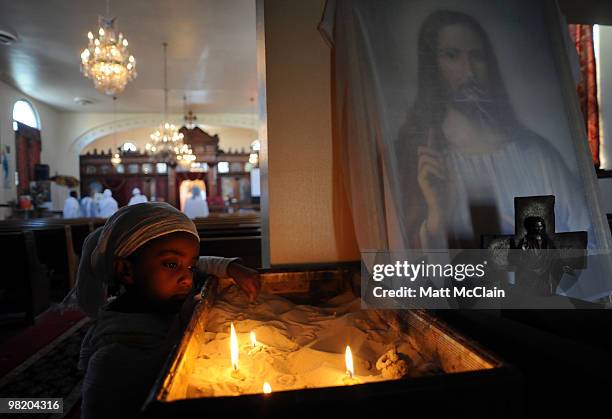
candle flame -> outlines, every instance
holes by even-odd
[[[263,387],[263,393],[268,394],[272,392],[272,389],[269,383],[268,382],[264,382]]]
[[[251,331],[250,334],[250,339],[253,347],[255,347],[257,344],[256,336],[254,331]]]
[[[237,337],[236,333],[235,328],[232,321],[231,325],[230,336],[231,361],[233,370],[236,371],[238,370],[238,365],[239,351]]]
[[[352,378],[354,374],[353,360],[352,353],[350,347],[351,346],[347,346],[345,352],[345,356],[346,372],[348,376]]]

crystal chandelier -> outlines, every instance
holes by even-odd
[[[167,80],[167,43],[163,42],[164,60],[164,121],[158,129],[150,135],[151,142],[146,144],[145,149],[148,154],[154,156],[158,161],[167,163],[172,166],[178,163],[187,166],[194,161],[196,157],[190,147],[183,142],[184,134],[180,133],[175,125],[167,122],[168,95]]]
[[[185,144],[184,143],[177,154],[177,159],[178,163],[184,166],[189,167],[190,167],[191,163],[195,161],[196,160],[196,156],[194,155],[192,150],[189,145]]]
[[[147,143],[145,147],[147,152],[155,156],[161,161],[171,162],[175,159],[178,161],[182,160],[182,154],[193,154],[189,146],[183,143],[184,135],[180,133],[175,125],[166,122],[157,128],[155,132],[150,135],[151,142]]]
[[[96,89],[108,95],[115,95],[121,93],[125,88],[128,82],[137,77],[135,57],[128,52],[128,42],[121,32],[117,33],[115,25],[116,18],[111,18],[99,16],[99,24],[98,37],[94,38],[92,31],[88,33],[89,44],[81,53],[81,71],[85,77],[92,79]],[[107,2],[107,17],[109,14],[109,7]]]

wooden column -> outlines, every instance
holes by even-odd
[[[175,191],[176,173],[175,168],[176,170],[176,165],[172,165],[168,164],[168,188],[167,195],[168,203],[178,208],[177,204],[177,200]]]
[[[208,167],[207,178],[209,190],[207,192],[207,198],[211,198],[218,195],[217,185],[216,168],[216,163],[208,163]]]

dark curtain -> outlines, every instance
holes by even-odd
[[[30,193],[29,182],[35,180],[35,165],[40,164],[41,146],[41,138],[39,130],[17,122],[18,128],[15,135],[16,163],[16,168],[18,175],[17,196]]]
[[[579,57],[582,80],[577,87],[577,91],[581,109],[584,117],[587,132],[587,136],[594,164],[597,169],[600,165],[599,151],[600,147],[599,116],[599,112],[597,96],[597,77],[592,25],[573,24],[575,25],[568,25]]]

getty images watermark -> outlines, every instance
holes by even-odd
[[[404,279],[413,283],[418,280],[436,278],[461,282],[468,278],[475,278],[480,279],[485,278],[487,261],[477,264],[427,263],[423,261],[415,264],[404,260],[389,264],[373,264],[372,277],[373,282],[381,282],[387,278]],[[468,298],[474,297],[479,298],[485,297],[490,298],[504,298],[506,294],[505,290],[495,287],[489,288],[485,286],[466,287],[460,286],[438,288],[431,284],[417,287],[401,286],[397,289],[386,289],[382,286],[374,286],[373,295],[378,298],[383,298],[387,297],[396,298],[408,297],[413,298],[417,296],[424,298],[447,298],[451,297]]]
[[[475,309],[526,308],[538,309],[549,308],[603,308],[611,293],[612,285],[611,275],[603,275],[612,269],[609,252],[588,254],[583,250],[561,249],[519,249],[451,250],[408,250],[392,252],[374,251],[362,252],[361,283],[362,308],[400,309],[434,309],[471,308]]]

